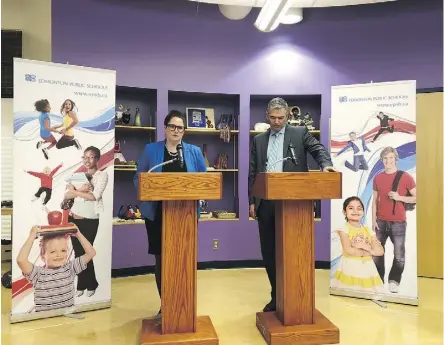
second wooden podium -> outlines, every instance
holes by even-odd
[[[196,313],[197,305],[196,287],[197,283],[197,244],[198,200],[216,200],[222,198],[222,178],[221,173],[139,173],[139,179],[138,200],[143,201],[163,201],[162,220],[162,254],[161,319],[146,319],[142,321],[140,344],[145,345],[166,345],[171,344],[198,345],[218,345],[219,341],[211,320],[208,316],[197,317]]]
[[[340,173],[331,172],[284,173],[261,173],[257,175],[253,189],[253,195],[258,198],[268,200],[275,200],[276,221],[275,225],[276,259],[276,286],[277,312],[256,313],[256,325],[266,341],[270,345],[291,345],[296,344],[311,345],[339,343],[339,329],[315,308],[314,210],[313,205],[314,200],[342,198],[342,182]]]

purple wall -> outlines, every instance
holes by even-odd
[[[117,70],[117,84],[157,89],[157,114],[166,114],[168,107],[168,90],[178,90],[240,94],[239,189],[240,222],[202,222],[199,229],[199,261],[260,259],[256,223],[248,220],[247,178],[248,168],[250,115],[250,94],[322,94],[321,142],[328,146],[328,127],[330,112],[330,89],[332,85],[395,80],[416,79],[418,88],[442,87],[442,2],[438,0],[417,1],[405,0],[383,4],[306,10],[304,23],[293,26],[280,26],[276,32],[267,34],[257,31],[252,24],[258,11],[254,11],[243,21],[229,21],[218,13],[217,7],[201,4],[196,12],[196,3],[184,1],[146,0],[58,0],[53,2],[52,39],[53,61]],[[113,251],[113,268],[147,265],[145,230],[141,226],[119,227],[114,228]],[[330,206],[328,202],[322,202],[322,222],[316,224],[316,260],[330,260],[329,236]],[[216,252],[211,249],[212,238],[219,238],[220,248]],[[68,18],[75,18],[80,25],[71,25]],[[164,117],[158,116],[157,123],[159,128]],[[157,139],[163,139],[162,130],[157,132]],[[128,248],[132,248],[132,254],[128,255]]]

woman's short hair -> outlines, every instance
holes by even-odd
[[[166,116],[164,120],[164,126],[167,126],[170,122],[172,118],[178,118],[182,119],[185,127],[186,125],[185,117],[180,111],[176,110],[171,110]]]
[[[87,147],[84,151],[85,153],[89,151],[91,151],[94,155],[98,162],[98,160],[99,160],[101,156],[101,152],[100,151],[97,147],[91,146]]]

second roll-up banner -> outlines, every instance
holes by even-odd
[[[331,130],[331,148],[334,165],[343,173],[343,200],[331,200],[331,262],[330,293],[341,295],[418,305],[417,278],[416,175],[416,81],[396,81],[394,82],[373,83],[332,87]]]
[[[14,59],[14,169],[12,248],[12,300],[11,323],[68,314],[107,307],[111,305],[111,263],[114,169],[113,165],[115,136],[114,132],[116,71],[20,59]]]

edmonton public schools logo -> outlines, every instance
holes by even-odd
[[[32,82],[36,82],[36,75],[32,74],[25,74],[25,81]]]
[[[342,103],[347,102],[347,96],[343,96],[339,97],[339,102]]]

